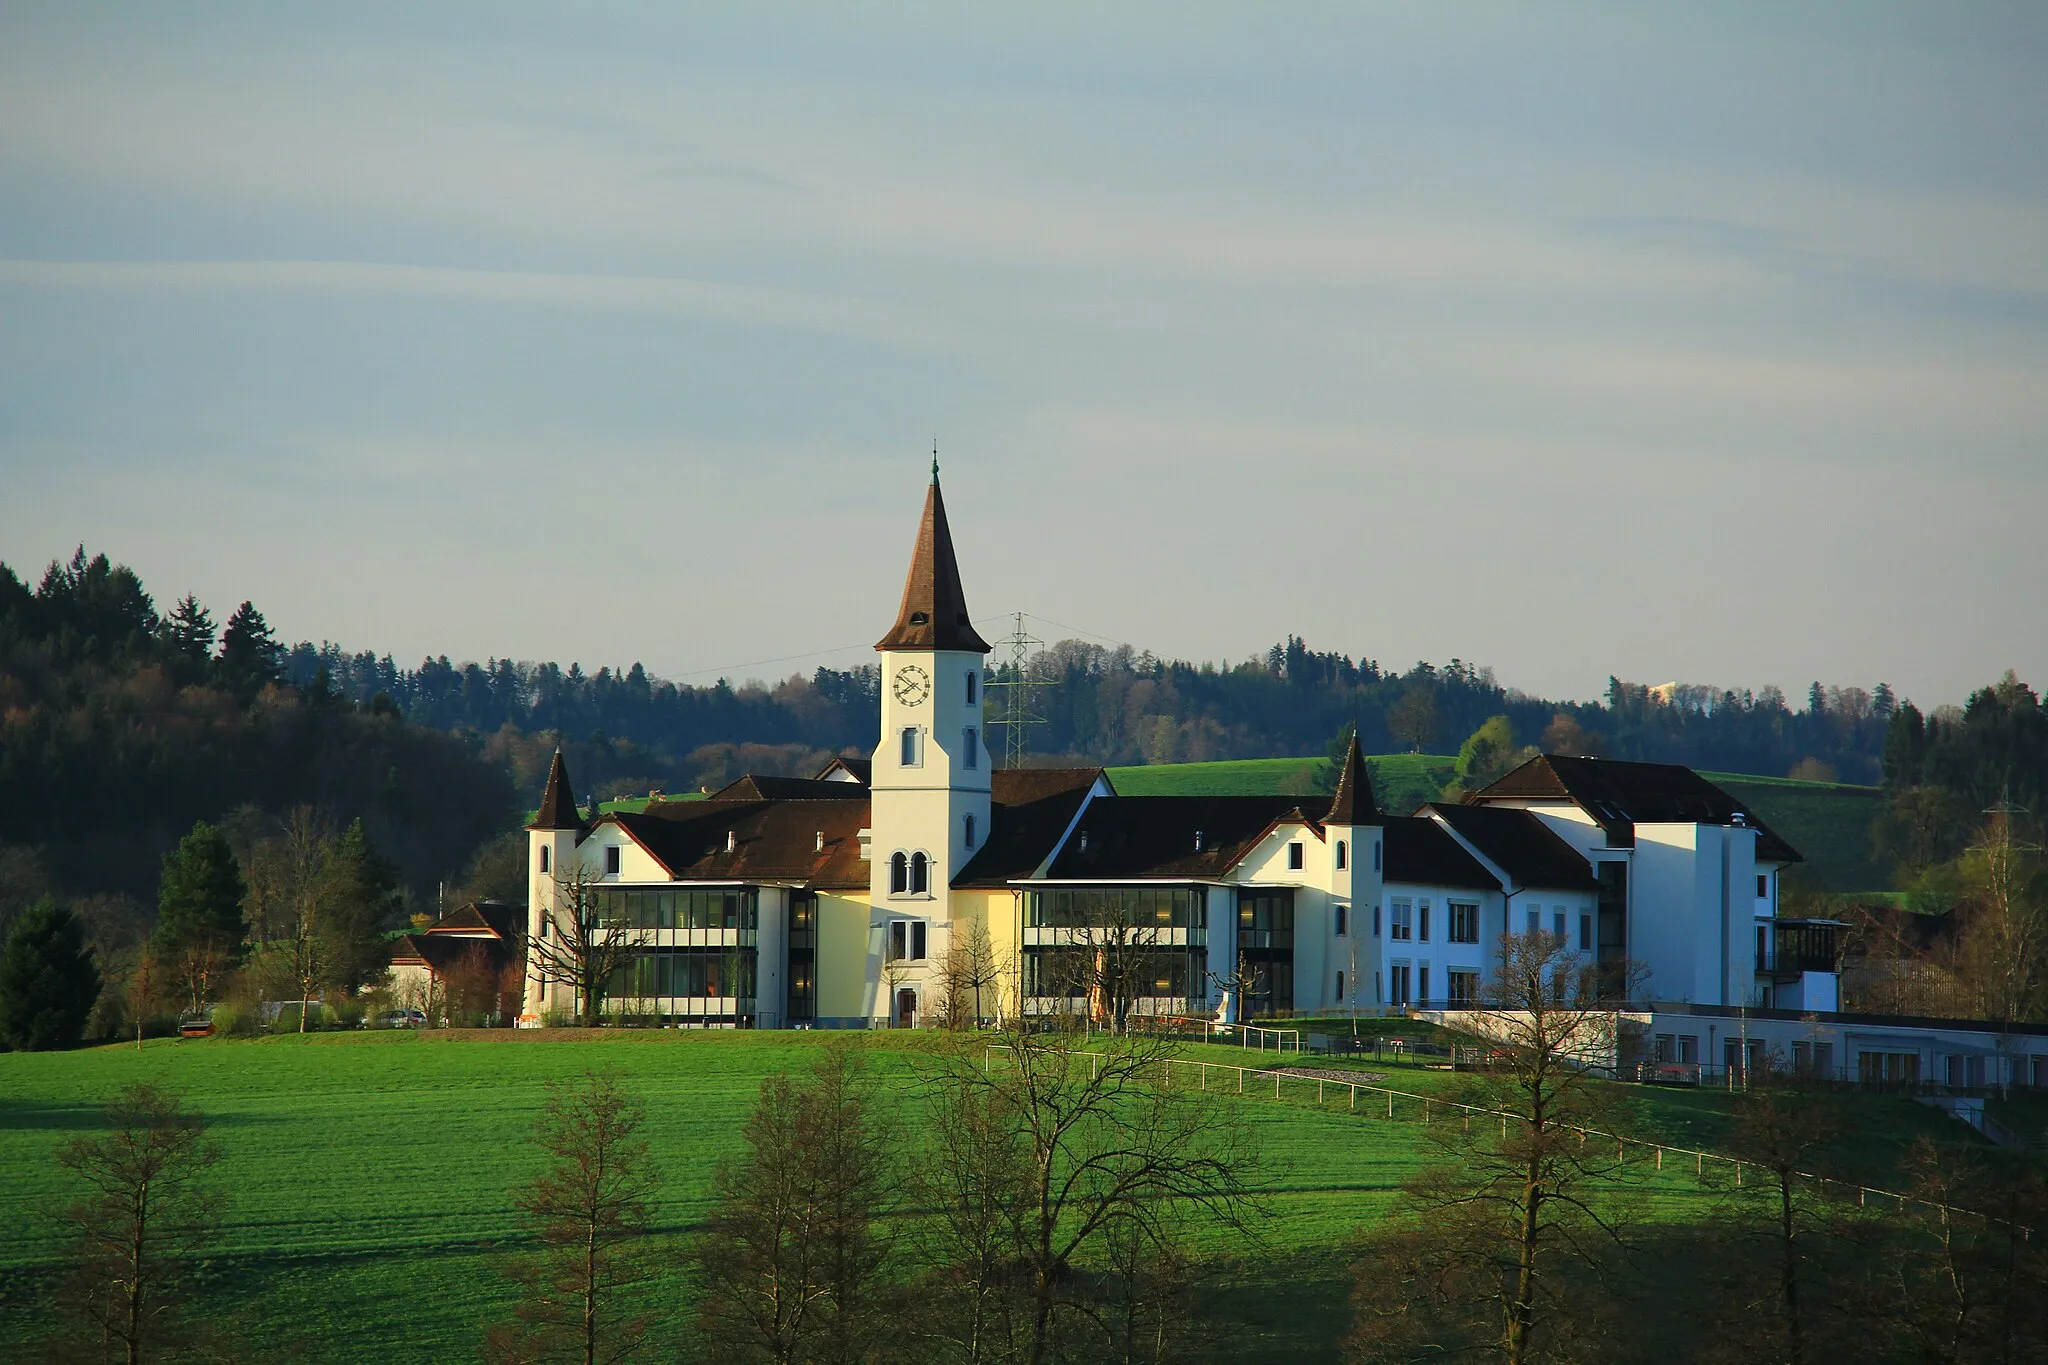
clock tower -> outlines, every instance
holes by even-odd
[[[872,762],[871,902],[885,928],[884,956],[889,956],[888,921],[899,918],[926,921],[930,931],[905,932],[904,945],[923,943],[925,962],[942,955],[951,880],[987,839],[991,814],[991,760],[983,722],[984,657],[991,649],[971,624],[960,581],[935,461],[898,616],[876,648],[881,657],[881,737]]]

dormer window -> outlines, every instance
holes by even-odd
[[[912,626],[922,626],[928,624],[930,619],[928,613],[921,611],[913,611],[909,619]]]

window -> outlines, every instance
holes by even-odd
[[[1409,965],[1401,963],[1395,963],[1390,966],[1390,982],[1391,994],[1390,1003],[1396,1006],[1406,1006],[1409,1002]]]
[[[911,927],[911,959],[921,961],[926,957],[928,924],[923,921],[913,921]]]
[[[1348,906],[1341,904],[1336,904],[1333,908],[1333,931],[1335,936],[1346,936],[1348,927]]]
[[[965,676],[965,703],[970,706],[975,705],[977,700],[977,674],[970,669]]]
[[[1379,906],[1375,905],[1372,912],[1372,937],[1379,938],[1381,931],[1381,911]]]
[[[900,851],[893,854],[890,860],[890,873],[889,892],[893,895],[903,895],[909,890],[908,859],[906,854]]]
[[[1767,874],[1759,874],[1756,878],[1757,888],[1756,894],[1758,899],[1767,899],[1769,894],[1769,879]]]
[[[1448,906],[1449,920],[1449,942],[1456,944],[1477,944],[1479,940],[1479,905],[1472,903],[1453,903]]]
[[[910,893],[914,895],[929,894],[929,859],[922,851],[912,854],[910,861]]]
[[[1526,927],[1528,935],[1535,936],[1541,932],[1541,910],[1530,909],[1526,915]]]
[[[888,961],[920,961],[925,959],[927,947],[927,922],[910,920],[895,920],[890,922],[887,949]]]
[[[1412,904],[1404,900],[1397,900],[1390,906],[1390,920],[1389,939],[1396,941],[1409,941],[1412,937]]]
[[[906,767],[920,766],[921,758],[920,732],[917,727],[903,727],[900,736],[900,765]]]
[[[1334,1000],[1341,1003],[1345,997],[1345,973],[1340,969],[1335,975],[1335,985]]]
[[[1348,840],[1340,839],[1335,842],[1335,866],[1337,870],[1345,870],[1348,866]]]
[[[1667,1033],[1655,1035],[1654,1052],[1653,1057],[1655,1062],[1661,1064],[1669,1064],[1676,1061],[1675,1050],[1675,1036]]]
[[[1424,942],[1430,941],[1430,907],[1428,901],[1424,900],[1418,903],[1417,941]]]
[[[1418,967],[1417,978],[1417,1000],[1426,1007],[1429,1000],[1429,994],[1430,968],[1426,963]]]
[[[543,913],[540,922],[540,937],[544,939],[550,937],[550,930],[552,915],[548,913]]]
[[[1555,910],[1553,917],[1553,933],[1560,943],[1566,942],[1566,932],[1567,916],[1565,910],[1560,907]]]
[[[1288,847],[1287,862],[1288,869],[1297,871],[1303,869],[1305,865],[1304,845],[1298,841],[1289,843]]]
[[[964,768],[971,770],[978,768],[979,754],[978,732],[973,726],[963,730],[963,752]]]
[[[1587,913],[1582,913],[1579,917],[1579,949],[1583,952],[1590,952],[1594,950],[1593,933],[1593,917]]]
[[[605,848],[605,874],[609,876],[619,875],[621,871],[622,850],[618,845],[612,845]]]
[[[1477,1003],[1479,975],[1476,971],[1453,969],[1448,972],[1448,1003],[1453,1006],[1469,1006]]]
[[[1682,1064],[1698,1065],[1700,1060],[1699,1038],[1695,1035],[1679,1035],[1677,1060]]]
[[[1381,870],[1381,853],[1380,842],[1376,837],[1373,844],[1373,871],[1376,873]]]
[[[549,873],[551,866],[551,849],[543,844],[539,851],[539,871],[544,874]]]
[[[967,813],[964,817],[964,848],[971,850],[976,847],[976,819],[974,813]]]

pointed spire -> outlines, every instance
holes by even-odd
[[[1355,728],[1340,773],[1337,789],[1328,814],[1323,823],[1327,825],[1378,825],[1383,824]]]
[[[991,648],[972,627],[964,598],[938,477],[935,443],[932,477],[898,616],[893,628],[876,644],[876,650],[903,649],[960,650],[987,654]]]
[[[559,830],[580,828],[582,821],[575,803],[562,752],[558,747],[554,754],[541,803],[534,820],[526,827],[531,830]]]

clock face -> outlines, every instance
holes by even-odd
[[[930,675],[922,668],[916,665],[908,665],[896,671],[893,684],[894,697],[903,705],[913,707],[920,705],[929,696],[931,688]]]

